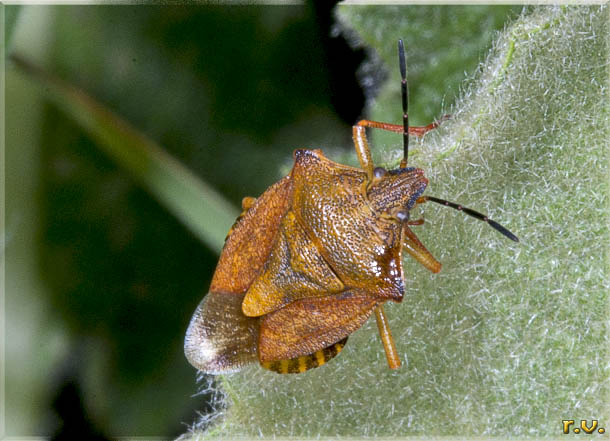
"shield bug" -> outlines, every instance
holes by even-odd
[[[383,308],[385,301],[401,302],[404,294],[403,249],[431,272],[440,272],[441,265],[417,238],[409,226],[422,224],[423,220],[410,220],[409,213],[414,206],[430,201],[454,208],[485,222],[511,240],[518,241],[517,237],[498,223],[475,211],[457,204],[423,194],[428,182],[422,169],[407,167],[409,135],[419,136],[436,127],[437,123],[422,127],[408,127],[406,65],[403,43],[399,40],[399,58],[403,115],[403,125],[363,120],[353,127],[353,139],[361,169],[338,164],[326,158],[320,150],[295,150],[292,172],[256,198],[243,198],[243,211],[229,232],[211,283],[210,291],[197,308],[191,320],[185,339],[185,354],[192,365],[207,373],[221,373],[233,371],[248,363],[258,361],[264,368],[280,373],[298,373],[322,365],[341,351],[349,335],[360,327],[374,312],[390,369],[401,365]],[[392,170],[374,167],[365,132],[366,127],[403,133],[404,155],[399,168]]]

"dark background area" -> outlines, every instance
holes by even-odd
[[[184,332],[194,309],[207,289],[218,257],[96,147],[95,143],[71,120],[45,101],[33,98],[27,84],[7,66],[7,236],[14,236],[7,246],[7,287],[6,307],[9,350],[6,389],[8,435],[55,434],[55,440],[77,435],[97,439],[113,436],[177,436],[207,408],[208,395],[196,393],[195,373],[182,354]],[[349,46],[335,24],[331,1],[299,6],[34,6],[5,8],[8,46],[55,75],[82,88],[153,139],[236,205],[247,195],[258,196],[290,166],[292,150],[302,147],[351,152],[351,125],[365,114],[365,91],[357,82],[357,72],[368,51]],[[489,29],[498,29],[516,8],[456,9],[441,7],[406,7],[404,18],[426,16],[437,21],[430,32],[440,32],[438,24],[461,15],[473,18],[463,32],[476,32],[484,18]],[[465,72],[472,72],[480,60],[476,56],[454,68],[453,95],[444,96],[445,104],[452,101]],[[36,38],[44,38],[44,51],[26,49],[43,46],[43,42],[28,42],[20,28],[36,27],[37,19],[47,23]],[[365,69],[374,84],[383,80],[383,68],[377,64]],[[418,48],[424,58],[434,53],[434,38],[421,35],[431,45]],[[37,274],[11,270],[27,263],[30,258]],[[473,53],[484,56],[492,33]],[[23,278],[36,278],[39,291],[29,289]],[[427,96],[424,91],[411,100],[424,102]],[[441,103],[437,102],[429,114],[438,115]],[[37,314],[25,312],[34,302]],[[21,108],[30,101],[39,107]],[[376,88],[370,84],[366,92],[370,95]],[[21,326],[35,331],[21,333]],[[39,116],[31,124],[33,111]]]

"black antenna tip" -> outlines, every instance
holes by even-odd
[[[398,42],[399,64],[401,76],[403,80],[406,78],[406,62],[404,46],[402,39],[399,39]]]
[[[438,198],[430,196],[424,196],[424,201],[431,201],[461,211],[466,214],[479,220],[483,221],[509,239],[516,242],[520,242],[517,236],[515,235],[506,228],[500,224],[484,215],[476,211],[453,202]]]
[[[488,219],[487,223],[493,228],[495,229],[506,237],[516,242],[520,242],[519,241],[518,237],[514,235],[514,234],[504,227],[498,223],[490,219]]]

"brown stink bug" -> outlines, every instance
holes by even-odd
[[[384,312],[382,304],[389,300],[401,302],[404,294],[403,249],[433,273],[440,271],[441,265],[424,246],[409,227],[422,224],[424,220],[410,220],[409,212],[415,205],[432,201],[460,210],[487,223],[511,240],[518,241],[517,237],[496,222],[477,212],[454,203],[422,194],[428,183],[423,170],[407,166],[409,134],[419,136],[436,127],[437,123],[422,127],[408,127],[406,67],[403,43],[399,40],[399,56],[402,85],[403,124],[399,125],[363,120],[353,127],[353,138],[361,169],[338,164],[326,158],[320,150],[295,150],[295,163],[290,174],[273,185],[258,198],[243,198],[243,211],[229,232],[211,283],[210,291],[197,308],[190,323],[185,340],[185,354],[192,365],[207,373],[222,373],[236,370],[246,363],[257,361],[265,368],[280,373],[298,373],[322,365],[341,351],[349,335],[359,328],[374,312],[390,369],[401,365]],[[365,132],[366,126],[404,134],[404,156],[399,168],[392,170],[374,167]]]

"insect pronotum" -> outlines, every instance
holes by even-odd
[[[342,350],[349,335],[360,327],[374,312],[389,367],[396,370],[401,364],[382,305],[389,300],[400,302],[404,296],[403,249],[431,272],[440,272],[441,265],[419,240],[410,227],[423,224],[423,219],[411,220],[408,214],[414,206],[430,201],[456,209],[485,222],[511,240],[518,241],[517,237],[504,227],[480,213],[452,202],[423,194],[428,182],[422,170],[408,166],[409,135],[421,136],[438,126],[437,122],[421,127],[409,127],[406,64],[403,42],[398,40],[403,116],[403,125],[361,120],[353,128],[353,141],[361,168],[350,167],[328,160],[320,150],[298,150],[294,152],[295,163],[290,174],[269,188],[258,198],[246,197],[242,202],[243,211],[229,232],[210,286],[210,291],[196,309],[186,334],[185,354],[192,365],[207,373],[222,373],[237,370],[245,364],[258,361],[262,367],[280,373],[299,373],[324,364]],[[399,168],[390,170],[374,166],[365,132],[366,127],[380,129],[403,134],[404,152]]]

